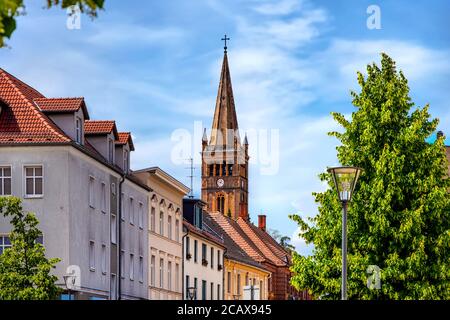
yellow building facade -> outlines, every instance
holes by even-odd
[[[245,299],[244,292],[245,287],[252,285],[259,291],[259,300],[268,300],[268,286],[271,273],[261,267],[261,268],[232,259],[224,258],[224,290],[225,288],[224,296],[225,300],[241,300]]]

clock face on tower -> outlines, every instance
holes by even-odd
[[[218,179],[217,182],[217,186],[219,187],[223,187],[224,185],[224,180],[222,179]]]

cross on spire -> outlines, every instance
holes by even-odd
[[[223,41],[224,41],[224,51],[226,54],[227,50],[227,40],[231,40],[230,39],[225,33],[224,38],[220,39]]]

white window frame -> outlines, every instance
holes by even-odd
[[[139,202],[138,205],[138,224],[140,229],[143,229],[144,221],[144,206],[142,202]]]
[[[89,175],[88,195],[88,199],[89,205],[91,208],[95,209],[95,177],[91,175]]]
[[[169,261],[167,263],[167,290],[171,291],[172,289],[172,263],[173,262]]]
[[[117,244],[117,218],[115,214],[111,214],[110,220],[111,243],[116,244]]]
[[[132,197],[130,197],[128,202],[129,204],[129,214],[130,224],[133,225],[135,224],[135,217],[134,202],[134,198]]]
[[[123,280],[125,277],[125,251],[123,250],[121,250],[120,255],[120,265],[121,269],[120,272],[120,276]]]
[[[176,218],[175,223],[175,240],[176,242],[180,242],[180,219]]]
[[[0,171],[2,171],[2,175],[0,177],[0,182],[2,193],[1,191],[0,196],[12,195],[12,188],[13,190],[12,181],[12,166],[10,165],[0,165]],[[8,194],[5,193],[5,179],[9,179],[10,181],[10,193]],[[10,170],[10,174],[9,176],[5,176],[4,171],[4,169],[8,169]]]
[[[23,185],[24,189],[23,190],[24,198],[30,199],[37,198],[43,198],[44,196],[44,174],[45,176],[44,169],[44,165],[42,164],[28,164],[23,166],[23,176],[24,174]],[[26,171],[27,168],[33,168],[34,170],[33,171],[34,175],[29,177],[33,178],[33,191],[35,191],[35,187],[36,187],[35,183],[37,178],[41,178],[42,180],[42,194],[27,194],[27,186],[26,181],[29,176],[27,176]],[[41,168],[42,172],[42,176],[36,176],[35,173],[35,169],[39,167]]]
[[[122,191],[121,196],[121,220],[124,221],[125,221],[125,195]]]
[[[95,242],[94,240],[90,240],[89,243],[89,270],[93,272],[95,272]]]
[[[153,206],[151,206],[150,213],[150,231],[155,232],[156,228],[156,208]]]
[[[123,169],[127,174],[129,170],[129,161],[128,156],[129,158],[129,153],[127,149],[124,149],[123,156]]]
[[[172,217],[169,213],[167,220],[167,225],[168,229],[167,236],[171,241],[172,239]]]
[[[150,269],[150,285],[152,286],[156,286],[156,257],[155,255],[151,255],[151,259],[150,264],[151,262]]]
[[[3,253],[5,249],[13,247],[12,246],[10,236],[9,234],[0,234],[0,238],[2,238],[2,241],[0,245],[0,248],[2,248],[2,253],[0,253],[1,254]],[[10,243],[11,244],[7,245],[5,243],[5,238],[8,238]]]
[[[175,263],[175,291],[178,292],[179,290],[179,263]]]
[[[134,281],[134,254],[132,253],[130,253],[130,260],[129,275],[130,281]]]
[[[160,258],[159,269],[160,273],[159,286],[162,290],[164,287],[164,259],[162,258]]]
[[[161,210],[160,209],[159,222],[159,234],[162,236],[164,236],[164,219],[165,221],[164,217],[165,215],[163,211]]]
[[[107,203],[106,194],[107,196],[106,187],[106,183],[102,181],[101,184],[101,212],[106,214],[107,210]]]
[[[144,258],[141,254],[141,256],[139,256],[139,282],[142,283],[143,283],[144,279]]]
[[[110,163],[114,163],[114,140],[112,138],[108,138],[108,159]]]
[[[107,260],[106,247],[106,243],[105,245],[103,242],[101,251],[102,259],[102,265],[101,267],[103,276],[104,275],[106,275],[107,271],[106,264],[107,266]]]
[[[76,141],[78,144],[82,144],[83,134],[83,125],[82,121],[80,117],[76,117],[75,121],[76,135]]]

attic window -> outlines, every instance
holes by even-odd
[[[83,143],[82,142],[82,137],[83,133],[82,126],[82,122],[80,118],[78,116],[76,119],[76,142],[79,144]]]

